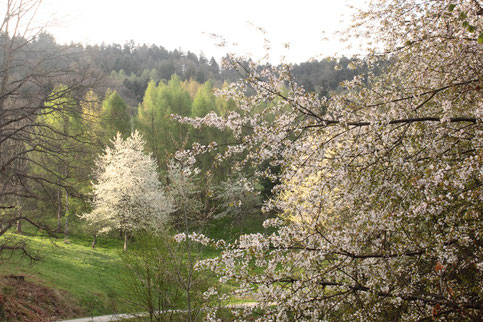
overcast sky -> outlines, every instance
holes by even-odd
[[[241,1],[221,0],[180,0],[176,1],[154,0],[44,0],[40,15],[44,17],[55,17],[56,25],[48,29],[59,43],[79,42],[84,44],[117,43],[122,44],[133,39],[136,43],[158,44],[169,50],[180,49],[197,53],[203,52],[207,57],[213,56],[218,59],[228,51],[235,51],[240,54],[252,54],[256,59],[264,55],[264,35],[258,32],[251,24],[264,28],[267,32],[266,37],[272,42],[272,61],[278,62],[280,55],[285,55],[290,62],[302,62],[314,57],[318,58],[338,54],[352,55],[351,51],[343,50],[343,45],[332,34],[346,26],[351,13],[346,6],[348,0],[245,0]],[[217,48],[216,41],[207,35],[212,33],[222,35],[231,43],[238,43],[237,47]],[[290,50],[284,49],[284,43],[290,43]],[[350,0],[354,4],[363,0]],[[327,36],[330,41],[322,41]]]

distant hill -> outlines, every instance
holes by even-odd
[[[210,79],[218,88],[225,82],[233,82],[240,77],[235,71],[222,69],[219,63],[213,57],[209,58],[201,54],[196,54],[189,51],[185,52],[178,50],[169,51],[162,46],[155,45],[137,44],[131,41],[123,45],[115,44],[89,45],[85,46],[76,44],[65,46],[57,44],[53,36],[44,33],[39,36],[36,41],[31,44],[36,50],[57,49],[70,53],[71,63],[88,64],[105,76],[104,86],[114,89],[132,106],[136,106],[142,101],[147,85],[150,80],[157,82],[162,80],[168,81],[174,73],[182,80],[194,79],[201,84]],[[293,65],[293,74],[297,81],[307,90],[326,96],[332,91],[339,89],[342,81],[352,79],[355,75],[366,72],[365,68],[351,68],[351,62],[357,62],[356,58],[341,57],[337,59],[326,58],[319,61],[312,61]],[[64,60],[56,63],[70,64]]]

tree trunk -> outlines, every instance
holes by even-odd
[[[20,219],[16,221],[16,233],[19,234],[23,234],[22,229],[22,223]],[[18,199],[18,195],[17,197],[18,215],[18,217],[22,217],[22,209],[19,198]]]
[[[22,229],[22,225],[21,220],[17,220],[16,225],[16,233],[19,234],[23,234]]]
[[[61,196],[61,192],[60,187],[57,192],[57,201],[58,205],[57,214],[57,227],[56,231],[59,232],[61,231],[61,219],[62,211]]]
[[[68,217],[69,206],[69,202],[68,193],[66,190],[65,199],[65,218],[64,235],[64,243],[68,243],[68,227],[69,221],[68,223],[69,215]]]
[[[187,300],[187,308],[188,318],[189,322],[193,320],[192,316],[191,301],[191,294],[192,277],[193,269],[194,265],[192,257],[191,238],[187,237],[186,239],[187,243],[187,250],[189,263],[189,270],[187,278],[187,282],[185,288]],[[188,237],[190,233],[190,228],[189,224],[187,208],[187,195],[186,197],[183,190],[182,196],[183,204],[182,206],[183,208],[184,221],[185,225],[185,233]]]
[[[127,250],[128,236],[128,232],[126,231],[124,231],[124,242],[123,251],[126,252]]]
[[[97,235],[95,234],[93,234],[92,247],[92,249],[95,249],[96,244],[97,240]]]

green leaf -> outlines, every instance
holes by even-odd
[[[461,12],[458,18],[458,19],[463,20],[467,18],[467,15],[463,12]]]
[[[479,44],[483,44],[483,31],[481,34],[480,32],[478,39],[477,40]]]
[[[468,28],[469,26],[469,25],[468,21],[464,21],[462,24],[463,27]]]
[[[456,5],[454,4],[450,4],[448,7],[448,11],[451,12],[453,11]]]
[[[471,25],[468,27],[468,31],[471,33],[473,33],[475,31],[475,27]]]

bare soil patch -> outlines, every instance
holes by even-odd
[[[82,316],[84,312],[75,302],[67,291],[59,290],[46,287],[29,281],[27,277],[20,275],[6,275],[0,277],[0,321],[37,321],[41,322],[46,321],[53,321],[69,317]]]

